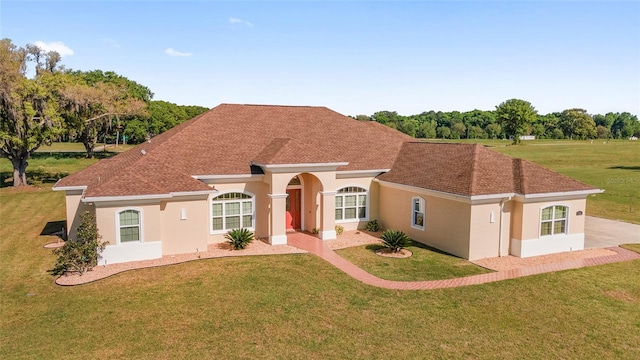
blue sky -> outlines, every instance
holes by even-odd
[[[326,106],[347,115],[370,114],[382,110],[397,111],[404,116],[430,110],[490,110],[510,97],[528,100],[541,114],[577,107],[587,109],[590,113],[623,112],[640,113],[640,2],[588,2],[424,1],[283,2],[161,1],[48,1],[40,2],[3,0],[0,6],[0,37],[13,39],[14,44],[22,46],[29,43],[60,49],[66,67],[81,70],[111,70],[149,87],[158,99],[186,105],[216,106],[221,103],[242,103]]]

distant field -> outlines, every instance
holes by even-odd
[[[85,149],[82,143],[62,142],[56,142],[49,145],[43,145],[35,152],[85,152]],[[121,144],[116,147],[115,144],[107,144],[106,147],[107,151],[114,152],[121,152],[130,149],[136,145],[123,145]],[[96,145],[96,151],[99,152],[103,151],[104,144],[100,143]]]
[[[54,183],[59,179],[84,168],[96,162],[101,158],[109,157],[115,154],[130,149],[136,145],[121,145],[117,148],[113,145],[107,144],[107,151],[103,151],[102,148],[95,152],[95,159],[87,159],[84,147],[81,143],[54,143],[50,146],[43,146],[38,149],[28,161],[29,165],[27,168],[27,180],[29,184],[40,186]],[[10,161],[4,158],[0,158],[0,187],[12,186],[13,169]]]

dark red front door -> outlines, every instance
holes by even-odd
[[[301,189],[287,189],[288,196],[286,202],[286,229],[291,230],[301,229]]]

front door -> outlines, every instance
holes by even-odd
[[[301,189],[287,189],[286,191],[288,195],[286,201],[286,230],[297,230],[301,229]]]

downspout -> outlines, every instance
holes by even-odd
[[[503,221],[504,205],[505,201],[510,201],[512,197],[513,196],[511,196],[507,198],[503,198],[500,203],[500,213],[499,228],[500,226],[499,233],[499,241],[498,256],[501,257],[503,256],[502,253],[503,233]]]

